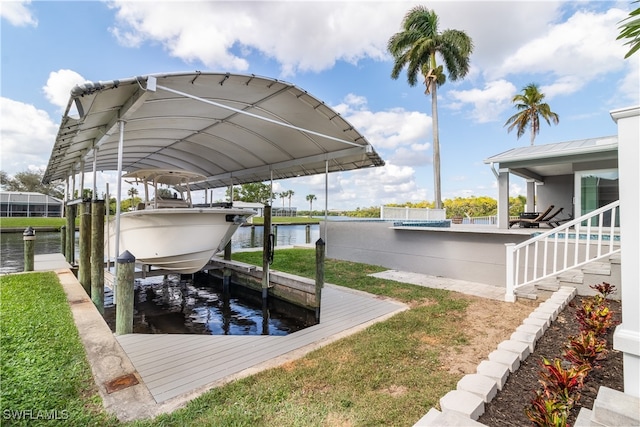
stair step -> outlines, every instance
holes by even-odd
[[[611,268],[610,263],[606,262],[592,262],[582,267],[583,274],[587,274],[602,275],[611,276]]]
[[[583,283],[584,275],[582,271],[576,270],[570,270],[559,275],[557,280],[561,283],[574,283],[579,284]]]
[[[515,293],[517,297],[528,299],[535,300],[537,299],[536,286],[532,285],[526,285],[515,290]]]
[[[557,291],[560,287],[557,277],[551,277],[553,278],[549,278],[541,280],[535,283],[535,288],[539,290],[553,291]]]
[[[616,426],[624,426],[640,425],[640,413],[638,409],[640,405],[640,399],[625,393],[602,386],[599,389],[592,411],[592,420],[601,424]]]

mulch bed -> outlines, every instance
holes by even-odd
[[[581,306],[583,297],[577,296],[559,315],[536,345],[535,350],[520,366],[516,372],[510,375],[504,387],[490,403],[485,406],[485,412],[478,421],[490,427],[512,426],[516,425],[525,426],[532,424],[525,414],[524,409],[529,406],[536,390],[541,389],[541,385],[538,383],[540,368],[539,362],[545,357],[550,360],[561,358],[564,347],[568,342],[569,336],[577,336],[579,332],[579,326],[575,316],[576,308]],[[607,359],[601,362],[601,368],[591,370],[585,380],[580,399],[573,409],[568,420],[568,425],[573,425],[582,406],[592,410],[599,387],[604,386],[623,392],[623,353],[612,349],[614,327],[607,334],[607,340],[609,351]],[[610,301],[610,305],[616,325],[620,323],[621,305],[616,301]]]

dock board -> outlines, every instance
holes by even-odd
[[[169,334],[131,334],[116,337],[127,354],[156,401],[160,403],[187,393],[210,388],[247,374],[257,372],[261,369],[280,364],[339,338],[407,308],[404,304],[336,286],[326,285],[322,291],[321,323],[286,336],[224,336]]]

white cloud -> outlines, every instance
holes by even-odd
[[[458,108],[463,104],[473,104],[473,109],[470,115],[474,121],[481,123],[489,122],[498,120],[503,112],[512,106],[511,101],[517,89],[512,83],[505,80],[497,80],[486,83],[483,89],[457,90],[452,90],[447,93],[447,96],[452,98],[456,101],[450,108]]]
[[[43,88],[46,98],[54,105],[58,107],[62,110],[66,108],[70,95],[71,89],[76,85],[88,81],[75,71],[64,69],[58,70],[60,71],[50,73],[46,84]]]
[[[397,30],[407,5],[394,2],[385,3],[280,2],[141,2],[113,1],[111,7],[117,9],[117,25],[110,29],[119,42],[127,46],[136,47],[146,42],[159,42],[172,56],[180,58],[189,63],[199,61],[213,69],[228,69],[232,71],[246,71],[250,64],[244,56],[253,51],[280,62],[282,75],[292,75],[299,71],[321,71],[331,68],[338,59],[353,63],[365,57],[381,60],[386,58],[386,43],[390,34]]]
[[[387,111],[373,112],[368,109],[366,97],[350,94],[345,97],[344,103],[332,107],[338,112],[367,138],[376,149],[391,149],[414,144],[423,145],[426,139],[430,139],[429,134],[432,121],[430,116],[416,111],[407,111],[402,108],[395,108]]]
[[[30,26],[37,27],[38,23],[37,19],[36,19],[28,8],[32,0],[13,0],[11,1],[2,1],[2,4],[0,8],[0,16],[14,26]]]
[[[397,166],[388,161],[384,167],[364,169],[347,173],[335,174],[336,185],[331,190],[329,198],[331,206],[367,207],[390,203],[402,203],[408,201],[417,202],[427,199],[427,190],[418,185],[414,168],[406,166]]]
[[[578,11],[563,23],[552,25],[540,36],[523,45],[495,69],[487,70],[487,75],[503,76],[508,74],[525,73],[545,75],[549,73],[563,79],[559,86],[565,94],[575,92],[593,79],[610,72],[620,71],[623,66],[620,60],[624,55],[624,48],[616,41],[618,22],[628,14],[620,9],[612,8],[603,13],[587,11]],[[572,76],[573,80],[567,80],[568,76]]]
[[[50,151],[57,132],[58,125],[53,122],[45,111],[37,109],[34,106],[3,97],[1,97],[1,109],[2,125],[0,129],[0,138],[2,142],[1,164],[0,169],[11,175],[30,169],[45,169]]]
[[[426,150],[416,149],[417,144],[413,144],[411,148],[401,147],[395,150],[389,157],[389,161],[400,166],[407,166],[420,167],[432,164],[433,160],[431,154],[426,153]],[[430,144],[424,144],[425,147],[430,147]]]

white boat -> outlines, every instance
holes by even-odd
[[[219,207],[193,207],[188,183],[204,179],[201,175],[185,171],[153,169],[135,171],[122,177],[144,183],[145,193],[143,202],[139,203],[136,209],[120,214],[120,234],[118,252],[128,251],[136,258],[136,262],[162,269],[186,274],[197,272],[203,268],[215,253],[222,251],[238,227],[256,212],[250,209],[234,208],[229,204]],[[113,259],[116,255],[116,218],[109,220],[105,234],[106,253]],[[161,198],[158,194],[168,194],[168,191],[159,190],[158,185],[167,185],[171,187],[172,198]],[[151,188],[154,188],[153,199],[149,198]]]

